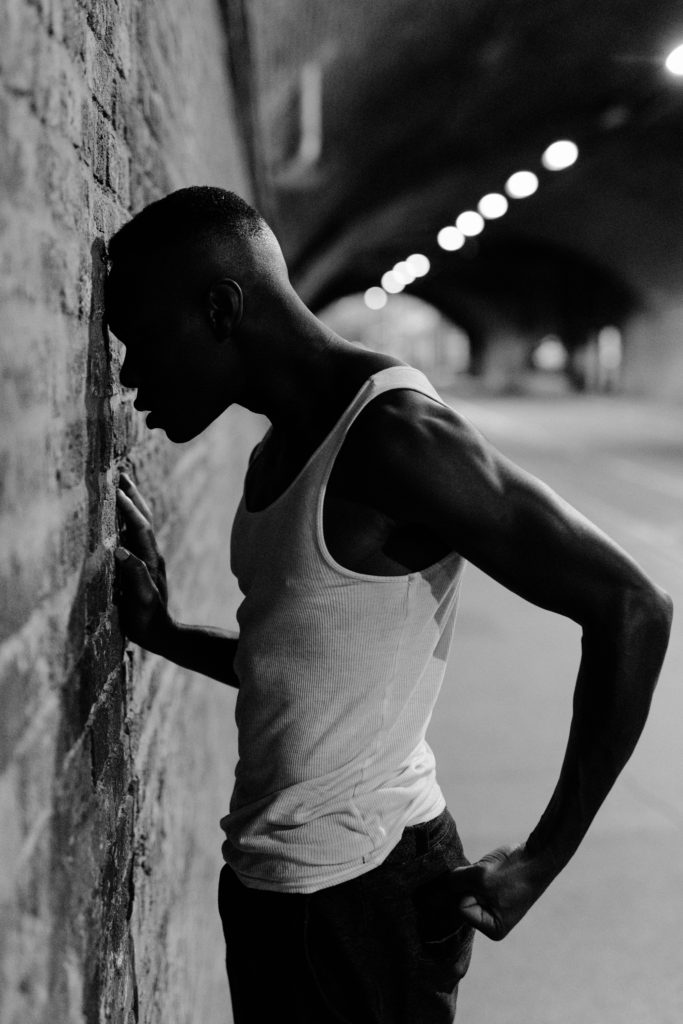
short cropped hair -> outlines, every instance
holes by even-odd
[[[176,191],[146,206],[111,237],[108,246],[108,259],[110,267],[141,254],[179,244],[187,244],[202,239],[246,239],[254,237],[268,227],[263,217],[236,193],[215,186],[190,186]]]

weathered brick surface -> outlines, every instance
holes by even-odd
[[[168,566],[171,609],[182,620],[231,626],[237,599],[228,564],[229,528],[248,451],[262,425],[234,409],[190,445],[173,446],[161,431],[149,432],[117,378],[123,353],[101,331],[102,241],[143,204],[185,183],[214,183],[249,195],[229,92],[223,21],[213,0],[8,0],[0,6],[0,856],[0,1021],[4,1024],[39,1024],[228,1021],[221,929],[215,906],[221,838],[217,820],[227,809],[235,757],[234,692],[124,643],[112,599],[116,531],[114,486],[122,466],[132,472],[149,501]]]

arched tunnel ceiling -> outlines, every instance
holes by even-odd
[[[683,82],[664,71],[664,57],[683,37],[683,6],[664,0],[432,0],[290,0],[247,0],[225,4],[233,76],[246,120],[259,204],[280,237],[296,287],[314,308],[339,295],[378,283],[382,273],[411,252],[425,252],[433,270],[412,288],[475,331],[494,319],[551,326],[559,319],[570,334],[611,315],[616,321],[633,306],[683,291]],[[443,253],[436,244],[437,231],[489,191],[501,191],[510,173],[520,169],[534,169],[542,180],[536,195],[512,202],[509,213],[456,253]],[[573,138],[581,149],[575,166],[554,174],[539,167],[542,151],[557,138]],[[321,115],[320,153],[301,142],[301,112],[306,106]]]

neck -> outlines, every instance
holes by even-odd
[[[308,436],[318,428],[325,426],[334,415],[345,395],[340,385],[341,368],[356,351],[356,347],[328,328],[295,296],[296,302],[292,302],[285,314],[271,319],[278,327],[251,333],[251,337],[245,338],[243,350],[246,356],[246,380],[248,393],[243,404],[252,411],[265,415],[279,434],[290,436]]]

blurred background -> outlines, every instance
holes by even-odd
[[[320,318],[349,340],[396,355],[426,372],[441,394],[511,459],[542,478],[626,548],[679,605],[683,587],[683,10],[670,0],[495,0],[374,0],[196,0],[7,0],[0,9],[0,606],[0,1021],[4,1024],[231,1021],[216,898],[222,836],[217,824],[228,805],[236,756],[234,692],[125,643],[111,598],[117,527],[113,493],[121,468],[131,473],[152,508],[159,543],[167,559],[171,611],[181,620],[231,627],[239,598],[228,565],[229,530],[250,449],[263,432],[262,420],[232,408],[189,445],[171,445],[162,430],[148,430],[118,378],[123,351],[101,328],[105,243],[114,230],[145,204],[185,184],[212,184],[235,190],[259,208],[280,238],[295,288]],[[480,937],[460,995],[458,1019],[469,1024],[678,1024],[683,1012],[681,679],[683,648],[677,623],[644,737],[572,862],[517,928],[499,945]],[[442,786],[470,858],[526,838],[555,786],[568,731],[581,636],[574,624],[521,601],[469,566],[445,685],[429,731]]]

